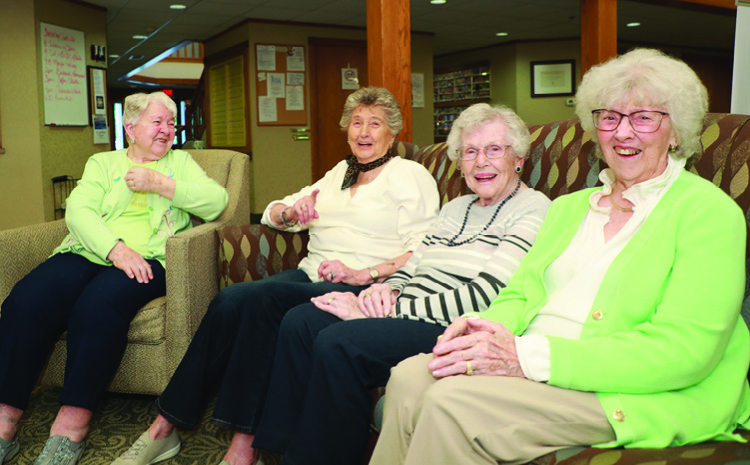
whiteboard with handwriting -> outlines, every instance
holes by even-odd
[[[64,126],[68,125],[83,126],[88,125],[88,102],[84,32],[41,22],[40,26],[44,101],[44,124]]]

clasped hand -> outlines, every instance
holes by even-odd
[[[502,325],[483,318],[471,319],[457,318],[446,330],[433,349],[434,359],[430,361],[428,366],[434,377],[439,378],[467,373],[470,361],[473,375],[483,375],[525,377],[519,362],[515,344],[515,335]]]
[[[367,318],[380,318],[389,316],[391,312],[396,299],[390,287],[386,284],[379,283],[371,286],[357,296],[350,292],[333,292],[311,299],[314,305],[318,308],[334,315],[344,320]]]

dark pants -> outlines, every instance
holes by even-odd
[[[279,325],[288,310],[319,295],[334,291],[358,293],[364,288],[327,282],[311,283],[306,274],[299,270],[288,270],[259,281],[234,284],[221,291],[212,301],[185,355],[167,387],[156,402],[157,410],[172,423],[185,428],[193,428],[200,420],[205,393],[220,378],[219,389],[211,422],[243,433],[254,433],[259,424],[268,390],[268,383],[273,364]]]
[[[30,394],[57,340],[67,329],[67,357],[65,371],[64,387],[59,399],[61,404],[93,409],[118,367],[127,343],[127,335],[131,321],[139,309],[148,302],[166,294],[165,270],[157,260],[148,260],[155,278],[145,285],[129,278],[123,271],[114,267],[95,264],[81,256],[70,252],[52,256],[33,270],[16,284],[2,305],[0,313],[0,402],[23,410],[27,409]]]
[[[253,444],[255,448],[284,453],[282,464],[302,464],[349,465],[361,463],[369,435],[369,425],[373,404],[369,388],[386,385],[391,368],[407,357],[423,352],[431,352],[438,336],[444,332],[444,327],[428,323],[392,318],[375,318],[344,321],[309,304],[295,307],[287,314],[281,325],[276,358],[264,415]]]

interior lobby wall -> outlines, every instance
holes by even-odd
[[[207,57],[246,40],[249,44],[250,110],[252,147],[251,178],[251,212],[261,212],[272,201],[294,192],[314,181],[312,177],[311,141],[293,141],[290,126],[257,126],[257,93],[255,83],[255,44],[305,45],[306,61],[309,71],[309,50],[308,39],[312,37],[348,40],[366,40],[366,30],[302,25],[282,25],[275,23],[249,22],[205,43],[204,48]],[[412,72],[425,74],[425,95],[432,96],[432,36],[413,34],[412,39]],[[413,109],[413,140],[432,142],[432,103],[430,98],[423,109]],[[305,101],[309,124],[303,127],[310,127],[310,95],[309,86]],[[341,153],[342,159],[348,154]]]
[[[49,221],[54,219],[54,210],[51,178],[62,175],[69,175],[76,179],[81,177],[88,158],[96,153],[110,150],[110,144],[93,144],[93,126],[59,127],[44,126],[44,112],[43,103],[40,99],[38,107],[38,125],[40,132],[42,170],[41,175],[44,203],[44,220]],[[65,8],[60,8],[58,0],[34,0],[37,29],[40,22],[53,24],[84,32],[86,66],[106,67],[105,63],[92,61],[89,52],[91,45],[106,45],[106,13],[77,3],[66,3]],[[37,61],[37,75],[42,77],[41,66],[41,44],[37,42],[34,56]],[[40,98],[43,94],[42,79],[36,79],[36,89]],[[35,38],[39,41],[39,33],[35,31]],[[110,127],[113,121],[109,121]]]
[[[2,125],[2,143],[5,153],[0,155],[0,199],[0,230],[42,222],[44,218],[44,208],[42,192],[42,158],[39,131],[40,126],[39,115],[40,98],[36,84],[38,80],[37,67],[36,29],[34,17],[34,3],[21,0],[4,3],[0,21],[0,121]]]

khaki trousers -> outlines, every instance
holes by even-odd
[[[421,354],[404,361],[394,368],[387,386],[383,428],[369,465],[433,465],[523,463],[562,448],[608,442],[616,438],[597,397],[591,393],[563,389],[524,379],[498,376],[454,376],[439,380],[433,378],[427,367],[432,354]]]

